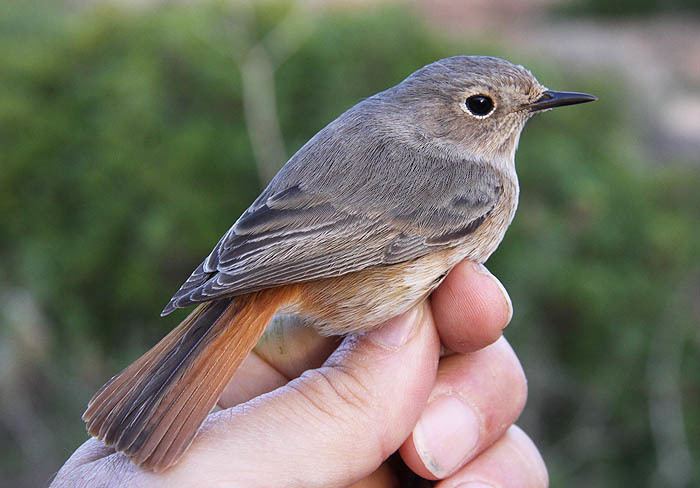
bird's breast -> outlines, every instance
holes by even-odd
[[[465,259],[481,263],[485,262],[498,247],[514,217],[518,204],[519,188],[517,178],[514,174],[502,174],[500,179],[501,193],[497,201],[484,217],[480,224],[471,232],[463,236],[455,245],[455,251],[450,260],[450,267]]]

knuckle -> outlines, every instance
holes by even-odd
[[[545,488],[549,487],[549,474],[545,463],[539,451],[536,446],[527,434],[517,425],[512,425],[508,431],[506,436],[515,455],[514,457],[518,460],[524,471],[528,473],[530,480],[529,486]]]
[[[513,404],[516,411],[515,413],[519,415],[524,408],[527,400],[528,392],[528,384],[526,375],[520,362],[515,353],[505,340],[503,340],[506,351],[505,369],[503,370],[504,382],[508,389],[513,400]]]
[[[526,376],[522,366],[516,354],[505,338],[501,338],[490,348],[495,357],[493,357],[493,363],[498,365],[498,375],[502,389],[508,392],[508,397],[512,399],[512,403],[517,409],[518,414],[521,412],[525,405],[528,393],[528,385]]]
[[[494,344],[476,353],[464,362],[456,360],[447,381],[460,386],[468,397],[474,399],[483,415],[487,437],[494,440],[505,432],[509,426],[513,424],[521,414],[525,406],[528,394],[527,380],[522,367],[517,357],[505,339],[501,339]],[[456,374],[461,371],[460,364],[469,369],[467,375],[462,378]]]
[[[378,463],[382,460],[383,449],[381,435],[381,424],[380,417],[382,410],[376,397],[370,388],[366,385],[361,376],[353,367],[338,364],[333,366],[325,366],[304,372],[301,377],[296,389],[300,392],[322,422],[331,422],[335,428],[341,431],[348,431],[348,435],[356,436],[356,432],[361,432],[366,444],[364,453],[376,457]]]
[[[332,417],[340,415],[358,415],[362,418],[372,418],[375,403],[371,391],[351,368],[340,365],[336,365],[331,367],[327,366],[307,371],[302,375],[302,382],[309,390],[308,397],[313,397],[312,403]]]

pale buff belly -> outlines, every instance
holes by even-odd
[[[323,335],[339,335],[370,330],[385,321],[404,312],[425,298],[435,289],[454,266],[464,259],[483,263],[499,245],[508,224],[497,215],[493,215],[468,240],[456,247],[439,251],[408,262],[372,268],[334,278],[320,280],[305,284],[303,295],[297,305],[286,311],[300,315]]]

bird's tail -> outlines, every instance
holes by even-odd
[[[233,298],[222,299],[200,305],[176,328],[145,354],[109,381],[93,396],[83,417],[90,434],[129,456],[135,463],[155,471],[162,471],[175,463],[189,446],[201,424],[216,403],[222,391],[237,368],[262,335],[266,325],[281,305],[291,300],[291,287],[282,287]]]

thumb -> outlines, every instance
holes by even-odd
[[[233,408],[212,414],[182,462],[166,473],[166,485],[216,482],[225,485],[260,487],[280,486],[321,487],[346,486],[372,473],[409,435],[427,401],[435,379],[439,355],[439,340],[428,304],[423,303],[368,334],[348,337],[321,368],[310,370],[281,388]],[[197,480],[184,479],[196,472]]]

